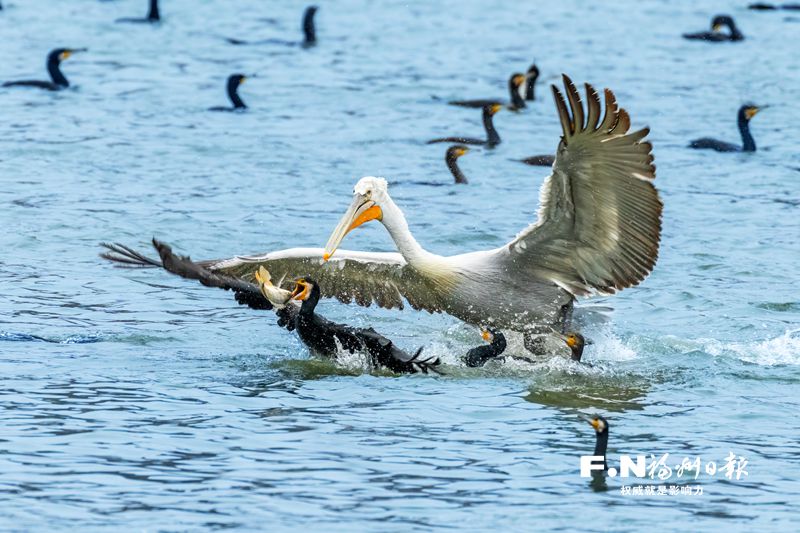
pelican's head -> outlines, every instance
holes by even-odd
[[[347,234],[354,229],[371,220],[383,220],[382,205],[389,199],[387,182],[384,178],[368,176],[360,179],[354,187],[353,200],[350,206],[331,235],[325,247],[323,258],[326,261],[331,257]]]

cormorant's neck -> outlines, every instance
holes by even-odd
[[[514,108],[522,108],[526,107],[525,101],[520,93],[520,87],[514,85],[514,83],[511,79],[509,82],[509,87],[510,97],[511,103]]]
[[[487,140],[488,144],[496,145],[500,143],[500,137],[495,128],[493,124],[493,116],[488,110],[484,109],[483,114],[483,123],[487,136]]]
[[[745,37],[743,35],[733,21],[732,21],[727,24],[730,31],[731,39],[736,41],[741,40]]]
[[[604,470],[608,469],[606,457],[606,454],[609,434],[607,429],[601,433],[597,433],[597,438],[594,453],[595,456],[604,456]]]
[[[235,81],[228,84],[228,95],[230,99],[233,104],[234,108],[238,109],[242,109],[247,108],[246,104],[242,100],[238,94],[238,90],[239,82]]]
[[[491,346],[493,350],[493,355],[497,356],[501,354],[505,351],[507,343],[505,338],[503,334],[498,331],[494,336]]]
[[[314,285],[309,296],[302,302],[299,314],[306,318],[310,317],[314,315],[315,309],[320,299],[320,290],[318,286]]]
[[[64,87],[69,87],[69,82],[63,74],[60,69],[60,62],[57,56],[52,56],[48,61],[47,68],[53,82],[57,85]]]
[[[535,86],[538,76],[539,75],[532,77],[527,80],[526,95],[526,99],[531,101],[535,100]]]
[[[160,15],[158,5],[158,0],[150,0],[149,6],[149,10],[148,14],[147,19],[151,21],[160,21]]]
[[[382,202],[381,207],[383,214],[381,222],[390,234],[393,240],[397,246],[398,250],[408,263],[421,262],[433,255],[423,249],[415,239],[410,231],[405,216],[399,208],[387,194],[386,201]]]
[[[457,157],[453,155],[448,154],[446,158],[446,162],[449,170],[450,170],[455,180],[455,183],[462,184],[467,184],[468,180],[458,166],[457,161]]]
[[[305,37],[305,44],[311,44],[316,42],[316,35],[314,21],[315,10],[309,9],[305,13],[303,21],[303,30]]]
[[[745,117],[744,112],[741,112],[738,117],[738,125],[741,135],[743,143],[743,151],[748,152],[756,151],[756,145],[749,128],[749,120]]]

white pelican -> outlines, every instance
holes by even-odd
[[[586,84],[587,110],[570,78],[563,76],[569,108],[558,88],[552,87],[563,131],[552,172],[541,187],[538,220],[501,248],[449,256],[436,255],[424,249],[411,234],[405,216],[389,195],[386,179],[365,176],[355,185],[352,203],[324,248],[299,248],[221,260],[201,261],[197,265],[213,273],[252,282],[256,271],[263,265],[279,283],[308,275],[319,281],[325,296],[366,306],[373,303],[386,308],[403,308],[405,299],[414,309],[445,312],[473,325],[518,331],[526,335],[565,329],[575,296],[607,294],[638,284],[652,271],[659,249],[662,203],[652,182],[655,177],[651,143],[642,141],[650,131],[646,128],[629,133],[630,120],[626,110],[619,108],[611,90],[605,89],[605,115],[601,118],[600,98],[594,88]],[[386,253],[337,250],[347,233],[371,220],[379,220],[392,236],[399,253]],[[104,257],[124,263],[145,266],[140,255],[125,254],[126,247]]]

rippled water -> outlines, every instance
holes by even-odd
[[[21,89],[0,89],[0,313],[1,426],[0,439],[0,529],[243,529],[428,530],[435,528],[588,530],[701,529],[791,530],[797,519],[800,356],[800,292],[796,267],[800,256],[800,154],[797,149],[800,17],[785,13],[752,13],[737,3],[549,2],[429,3],[341,1],[320,6],[318,47],[228,45],[222,37],[299,40],[300,3],[164,0],[160,27],[113,24],[116,17],[144,15],[144,2],[15,0],[0,13],[2,80],[42,76],[47,50],[60,45],[90,48],[63,65],[74,88],[53,94]],[[458,356],[479,341],[476,332],[448,317],[364,309],[326,301],[320,309],[331,318],[384,331],[403,347],[424,346],[447,361],[450,377],[385,377],[311,361],[296,337],[276,327],[273,315],[239,308],[229,296],[158,272],[117,270],[97,258],[99,241],[116,240],[144,247],[153,234],[200,259],[301,245],[321,246],[348,203],[352,185],[361,175],[385,175],[418,240],[438,254],[500,246],[534,218],[540,182],[547,172],[511,160],[554,150],[560,130],[547,88],[561,73],[613,89],[637,125],[650,125],[665,210],[663,247],[656,271],[640,287],[579,304],[581,330],[593,340],[582,366],[557,361],[467,372],[457,366]],[[592,452],[595,435],[579,414],[604,413],[611,425],[610,460],[621,454],[656,454],[723,462],[730,450],[748,460],[745,479],[700,475],[703,496],[622,496],[620,478],[607,478],[605,489],[578,476],[579,456]],[[491,152],[474,151],[460,161],[472,185],[432,187],[423,183],[448,182],[442,147],[423,144],[431,136],[481,133],[479,114],[443,105],[451,97],[505,96],[505,80],[536,58],[543,73],[539,99],[521,115],[502,112],[495,119],[504,143]],[[750,155],[695,152],[684,148],[689,139],[711,135],[736,142],[735,109],[746,100],[772,105],[752,121],[759,152]],[[731,11],[748,39],[742,43],[717,45],[683,41],[680,33],[705,29],[712,14]],[[242,114],[205,112],[209,106],[225,104],[224,79],[236,70],[253,75],[240,91],[251,109]],[[387,233],[376,224],[348,236],[348,249],[392,249]]]

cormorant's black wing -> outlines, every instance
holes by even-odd
[[[435,367],[440,364],[439,358],[434,356],[427,356],[422,354],[422,347],[413,354],[409,354],[395,346],[391,340],[381,335],[371,328],[365,329],[357,329],[353,328],[355,333],[364,344],[366,348],[378,364],[394,372],[403,373],[426,373],[430,371],[437,372]]]
[[[59,86],[50,81],[34,80],[22,80],[18,81],[12,81],[3,83],[3,87],[11,87],[15,86],[30,87],[40,88],[42,89],[54,91],[59,89]]]

